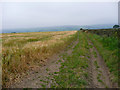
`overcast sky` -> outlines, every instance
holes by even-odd
[[[51,3],[45,2],[47,3],[41,2],[35,2],[29,3],[31,2],[24,3],[26,2],[20,3],[15,3],[11,2],[10,4],[9,2],[3,4],[3,29],[7,29],[24,28],[28,28],[43,27],[52,26],[71,25],[87,25],[106,24],[117,24],[118,22],[118,3],[116,2],[78,2],[49,2]]]

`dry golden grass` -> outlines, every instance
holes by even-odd
[[[2,73],[3,81],[3,85],[5,85],[9,82],[15,79],[17,75],[22,73],[29,69],[33,66],[40,66],[43,62],[44,61],[56,53],[57,53],[65,48],[69,44],[74,40],[76,39],[76,32],[78,31],[61,31],[57,32],[42,32],[18,33],[7,34],[3,34],[2,37],[1,36],[3,42],[2,43],[3,47],[2,48],[2,55],[3,71],[2,69],[3,75]]]

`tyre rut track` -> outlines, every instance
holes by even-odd
[[[103,59],[100,55],[96,48],[93,44],[92,42],[88,37],[87,35],[88,41],[88,45],[92,46],[92,48],[90,48],[90,52],[89,67],[89,72],[91,81],[90,82],[90,87],[93,88],[112,88],[113,87],[112,83],[110,79],[110,73],[107,66],[106,65]],[[97,53],[96,54],[96,55],[93,54]]]

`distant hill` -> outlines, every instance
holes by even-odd
[[[32,28],[23,29],[25,28],[17,29],[15,29],[3,30],[2,33],[13,33],[17,32],[15,33],[24,32],[42,32],[55,31],[66,31],[79,30],[80,28],[87,29],[105,29],[112,28],[114,24],[111,24],[107,25],[94,25],[88,26],[90,25],[82,26],[76,25],[72,25],[58,26],[46,27]]]

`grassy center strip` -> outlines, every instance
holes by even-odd
[[[53,84],[52,87],[63,88],[83,88],[87,86],[88,85],[87,81],[88,75],[88,70],[87,72],[88,66],[88,61],[86,57],[88,56],[89,50],[89,46],[87,40],[87,39],[84,34],[85,33],[79,32],[78,33],[78,37],[79,41],[75,47],[70,49],[73,49],[71,55],[69,55],[66,53],[62,55],[64,62],[61,62],[61,64],[60,71],[56,73],[58,74],[54,76],[54,78],[56,82],[56,84]]]

